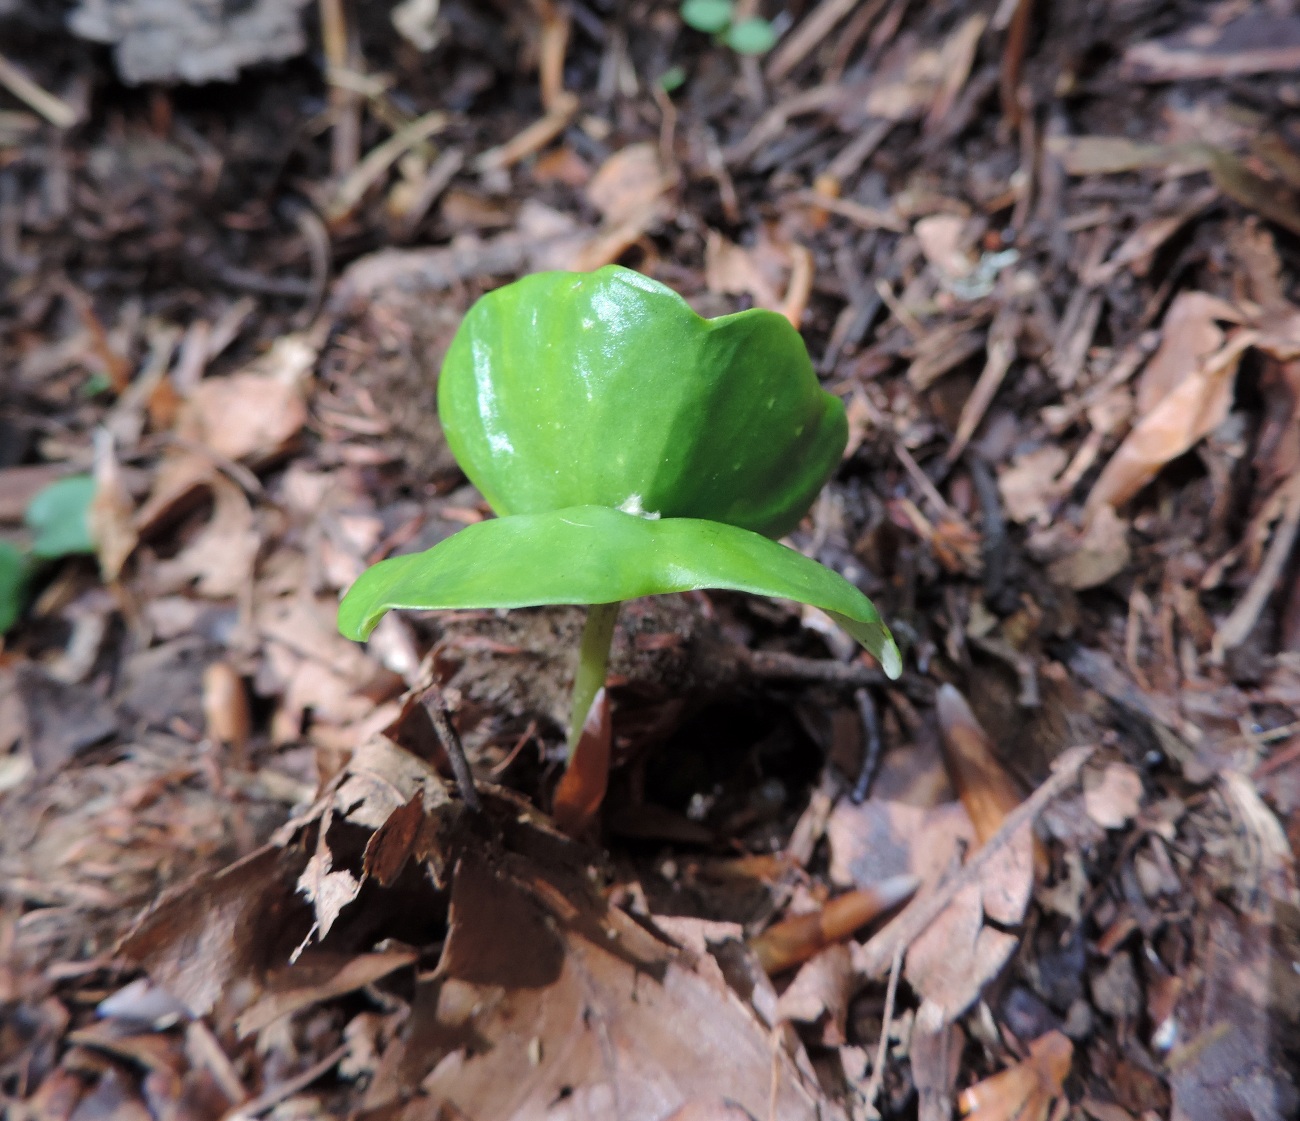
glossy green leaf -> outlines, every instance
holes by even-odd
[[[450,346],[439,381],[439,411],[448,442],[463,469],[499,514],[523,514],[590,505],[683,518],[710,519],[778,537],[792,529],[837,466],[848,436],[843,404],[820,388],[800,335],[784,317],[761,308],[704,320],[674,291],[631,270],[610,265],[592,273],[551,272],[532,275],[485,295],[471,308]]]
[[[16,548],[7,542],[0,541],[0,634],[6,633],[18,619],[24,603],[28,571],[28,564],[24,555]]]
[[[93,553],[95,549],[88,525],[87,515],[95,490],[93,477],[81,475],[60,479],[43,488],[32,498],[25,515],[26,523],[33,532],[32,554],[47,559],[80,553]]]
[[[753,532],[711,521],[678,518],[653,521],[595,505],[489,520],[467,527],[426,552],[384,560],[363,573],[345,596],[339,612],[339,629],[350,638],[364,639],[388,609],[506,608],[550,604],[594,604],[712,587],[795,600],[824,609],[878,659],[891,678],[902,668],[898,649],[871,602],[842,577],[801,554]]]
[[[730,48],[740,54],[751,55],[763,54],[772,49],[776,42],[777,37],[770,23],[766,20],[759,18],[750,18],[730,26],[723,37]]]
[[[681,6],[680,12],[684,23],[696,30],[709,34],[715,34],[723,31],[730,23],[733,11],[733,0],[686,0]]]

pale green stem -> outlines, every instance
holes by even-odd
[[[592,703],[597,693],[605,684],[608,660],[617,618],[621,602],[589,605],[580,645],[579,658],[573,689],[572,708],[568,741],[568,750],[571,757],[576,746]]]

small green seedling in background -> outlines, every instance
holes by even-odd
[[[55,481],[40,490],[31,500],[25,513],[25,522],[33,534],[31,553],[42,559],[54,559],[62,556],[95,552],[95,547],[88,524],[88,512],[95,493],[95,480],[89,475],[77,475]]]
[[[32,534],[30,550],[24,551],[7,542],[0,542],[0,635],[5,633],[16,623],[25,603],[28,584],[39,562],[76,554],[92,553],[96,550],[89,530],[88,513],[95,491],[94,479],[89,476],[73,476],[56,481],[41,489],[31,500],[25,513],[25,521]]]
[[[734,21],[734,0],[685,0],[680,9],[681,18],[689,26],[704,33],[713,35],[739,54],[752,55],[764,54],[775,45],[776,35],[769,21],[756,17]]]
[[[447,352],[437,389],[445,438],[461,466],[499,517],[467,527],[426,552],[383,560],[362,574],[341,601],[338,628],[351,639],[364,639],[388,609],[508,608],[552,604],[589,605],[575,680],[569,738],[572,752],[596,692],[603,686],[619,602],[643,596],[714,587],[800,601],[827,611],[896,677],[902,665],[898,648],[870,600],[841,576],[774,540],[795,527],[839,462],[848,437],[844,405],[819,385],[800,335],[783,316],[761,308],[704,320],[674,291],[627,268],[608,266],[592,273],[549,272],[532,275],[485,295],[470,309]]]

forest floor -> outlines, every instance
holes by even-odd
[[[132,0],[54,4],[0,0],[0,539],[14,558],[32,547],[31,501],[62,478],[90,476],[93,552],[35,562],[0,653],[0,1094],[13,1119],[624,1118],[637,1121],[838,1118],[1130,1121],[1294,1118],[1300,1057],[1300,548],[1300,14],[1291,2],[840,0],[737,4],[772,19],[776,48],[750,58],[683,24],[675,3],[633,0],[179,3],[176,41],[131,24]],[[598,826],[576,841],[551,825],[580,609],[390,614],[365,646],[336,633],[338,596],[375,559],[426,548],[489,513],[449,456],[433,408],[440,355],[475,297],[526,272],[614,262],[663,280],[707,316],[764,305],[799,325],[824,386],[846,402],[851,436],[841,468],[790,541],[872,595],[904,649],[904,675],[892,683],[817,610],[735,594],[697,593],[628,603],[619,621],[609,682],[615,768]],[[450,714],[472,762],[484,809],[466,809],[427,707]]]

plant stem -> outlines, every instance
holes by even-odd
[[[589,605],[580,645],[579,658],[573,689],[572,708],[568,741],[568,751],[571,758],[580,736],[591,705],[598,691],[604,686],[610,649],[621,602]]]

